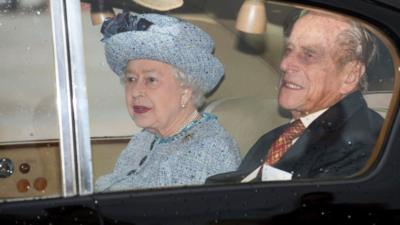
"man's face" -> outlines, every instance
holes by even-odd
[[[283,73],[281,81],[278,100],[281,107],[290,111],[296,118],[331,106],[340,100],[348,91],[343,88],[346,77],[346,72],[337,64],[338,47],[335,41],[338,34],[350,26],[345,22],[331,17],[315,14],[308,14],[301,18],[296,22],[290,35],[287,40],[285,52],[282,60],[280,66]]]

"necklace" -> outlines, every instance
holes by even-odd
[[[178,130],[174,132],[170,135],[163,137],[162,137],[155,135],[154,139],[151,144],[150,147],[150,151],[152,151],[156,143],[167,143],[171,141],[176,140],[181,132],[182,132],[186,129],[189,128],[200,120],[198,119],[202,116],[200,114],[196,109],[186,120],[183,124]]]
[[[196,110],[194,110],[192,114],[188,117],[180,128],[173,132],[169,135],[166,137],[170,137],[175,135],[179,133],[190,123],[198,119],[200,115],[198,111]]]
[[[174,135],[165,137],[161,137],[156,135],[155,138],[156,139],[155,144],[159,144],[168,143],[175,141],[182,138],[184,136],[186,136],[191,133],[193,133],[189,131],[191,130],[198,125],[202,123],[207,122],[211,120],[216,120],[216,117],[212,115],[207,113],[204,113],[200,114],[200,112],[198,118],[196,118],[191,122],[184,126],[183,127],[180,131]]]

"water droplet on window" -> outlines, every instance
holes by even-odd
[[[42,13],[40,11],[36,11],[36,15],[40,15]]]
[[[324,214],[325,216],[325,212],[321,212],[322,217]]]
[[[351,215],[348,215],[347,218],[350,219],[351,219]]]
[[[31,47],[29,46],[27,46],[26,49],[28,51],[30,51]]]
[[[2,26],[2,23],[0,21],[0,26]]]
[[[98,204],[98,201],[96,200],[95,199],[94,204]]]

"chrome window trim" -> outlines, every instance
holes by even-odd
[[[51,3],[51,9],[54,49],[56,74],[57,96],[57,102],[60,136],[60,147],[62,190],[62,196],[86,195],[93,193],[92,157],[91,153],[88,112],[88,103],[86,91],[86,77],[84,64],[82,28],[79,0],[53,0]]]
[[[69,75],[70,71],[68,60],[68,52],[67,45],[68,38],[66,32],[66,24],[65,9],[63,0],[54,0],[50,1],[53,34],[53,41],[55,61],[56,84],[57,94],[57,109],[59,125],[60,141],[61,182],[62,186],[62,196],[73,196],[77,194],[76,185],[76,170],[74,146],[74,136],[72,110],[72,99],[70,87],[71,87]]]
[[[83,40],[82,23],[80,5],[80,0],[65,0],[67,16],[68,36],[70,55],[71,70],[73,93],[73,107],[76,144],[75,143],[77,172],[78,180],[78,192],[81,196],[93,193],[93,182],[92,159],[90,137],[89,126],[88,105],[88,101],[86,85],[86,78],[83,47]]]

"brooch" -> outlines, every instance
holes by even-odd
[[[186,134],[183,138],[183,141],[184,143],[189,141],[193,136],[193,134],[192,133],[188,133],[190,134]]]

